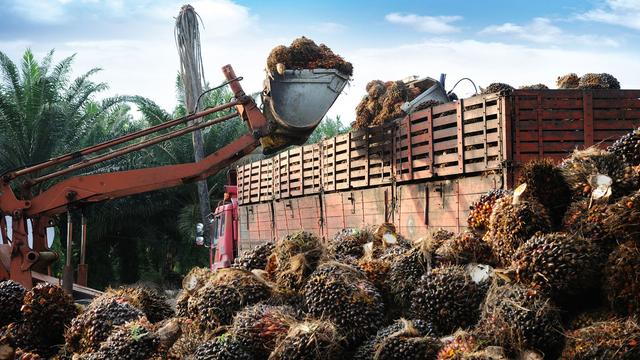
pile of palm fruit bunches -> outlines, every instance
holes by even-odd
[[[546,160],[533,161],[519,168],[520,185],[514,191],[494,190],[481,196],[470,208],[467,229],[458,235],[441,229],[413,242],[399,234],[391,223],[360,229],[345,229],[325,243],[312,233],[300,232],[254,248],[240,256],[231,268],[214,271],[195,267],[184,279],[182,292],[171,302],[162,293],[141,285],[109,289],[82,309],[57,286],[39,285],[28,291],[13,281],[0,282],[0,359],[382,359],[640,359],[640,236],[640,129],[616,141],[608,150],[593,148],[577,150],[559,164]]]

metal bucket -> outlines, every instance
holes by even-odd
[[[419,105],[429,100],[434,100],[438,101],[442,103],[446,103],[450,101],[444,88],[441,83],[436,81],[431,87],[419,95],[413,100],[411,102],[407,102],[402,105],[401,109],[408,114],[413,112],[413,109]]]
[[[268,118],[272,118],[282,128],[293,131],[308,132],[313,130],[321,121],[344,88],[349,78],[336,70],[330,69],[316,69],[312,70],[286,70],[283,75],[275,74],[265,80],[264,110]]]

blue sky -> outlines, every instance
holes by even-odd
[[[340,114],[346,123],[352,120],[355,106],[364,93],[364,84],[373,79],[391,80],[413,75],[437,77],[442,72],[447,73],[450,83],[461,77],[469,76],[482,86],[498,80],[516,86],[541,82],[553,87],[556,76],[569,72],[609,72],[618,77],[624,88],[640,88],[639,54],[640,48],[640,0],[572,0],[508,1],[504,0],[466,1],[261,1],[199,0],[192,3],[203,19],[203,52],[206,77],[212,84],[221,81],[220,67],[230,62],[245,79],[244,86],[248,91],[258,91],[264,75],[262,70],[269,50],[276,45],[289,43],[296,37],[303,35],[327,44],[354,64],[355,71],[352,83],[330,111],[331,115]],[[178,60],[173,39],[173,19],[183,2],[166,0],[146,1],[120,0],[0,0],[0,50],[17,60],[26,47],[31,47],[39,56],[54,47],[58,58],[77,53],[75,70],[79,73],[96,66],[105,69],[95,78],[110,83],[109,94],[137,94],[149,97],[169,110],[175,104],[174,83]],[[467,96],[472,90],[468,87],[457,90]]]

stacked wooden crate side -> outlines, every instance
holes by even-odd
[[[582,149],[593,145],[603,147],[610,145],[619,137],[640,126],[640,91],[636,90],[541,90],[535,91],[515,90],[508,100],[511,108],[506,114],[513,127],[512,150],[511,162],[515,167],[512,178],[517,179],[518,168],[523,164],[534,159],[549,158],[559,161],[567,156],[575,149]]]
[[[316,194],[380,186],[395,182],[400,184],[487,173],[504,173],[509,187],[513,185],[519,166],[528,161],[546,157],[559,160],[565,157],[574,149],[594,145],[606,147],[619,137],[640,125],[640,90],[517,90],[509,94],[494,94],[480,95],[418,111],[389,125],[354,131],[315,144],[292,148],[270,159],[241,166],[238,170],[239,182],[239,203],[244,204]],[[505,169],[505,163],[516,167]]]
[[[257,203],[273,199],[273,163],[271,159],[265,159],[242,165],[237,167],[237,181],[238,201],[240,204],[249,203]]]
[[[397,180],[402,182],[482,172],[501,168],[503,158],[501,142],[503,141],[501,129],[502,102],[497,94],[477,96],[419,111],[409,115],[399,122],[395,131],[394,144],[394,167]]]
[[[383,126],[383,127],[363,129],[347,133],[324,141],[320,144],[322,164],[322,188],[326,192],[349,189],[355,189],[391,183],[392,179],[392,156],[393,126]]]
[[[238,223],[239,237],[243,241],[240,241],[240,250],[245,250],[274,239],[274,225],[272,209],[273,202],[260,202],[258,203],[249,203],[239,207],[238,215],[239,219]]]

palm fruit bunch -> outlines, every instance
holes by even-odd
[[[187,358],[193,354],[199,346],[210,339],[213,333],[209,332],[202,332],[199,327],[196,321],[185,317],[176,318],[180,329],[178,337],[169,348],[165,350],[167,359],[175,359],[175,360]]]
[[[187,291],[181,290],[178,294],[176,298],[176,303],[175,310],[176,316],[181,317],[187,317],[188,315],[188,303],[190,296],[190,295]]]
[[[505,356],[504,349],[500,347],[485,347],[484,342],[476,336],[471,333],[462,330],[458,330],[448,339],[438,353],[437,360],[505,360],[509,359]]]
[[[636,241],[627,241],[616,248],[610,255],[604,269],[604,290],[612,309],[622,315],[635,315],[640,314],[640,279],[637,274],[640,274],[640,247]]]
[[[27,352],[33,351],[38,352],[45,347],[40,339],[35,337],[31,333],[31,328],[23,322],[14,322],[0,329],[0,355],[4,355],[4,358],[12,359],[15,353],[20,350]]]
[[[202,330],[213,330],[221,325],[230,324],[235,313],[246,306],[268,299],[271,295],[270,288],[267,284],[249,271],[238,269],[220,269],[216,273],[214,278],[190,297],[188,304],[188,311],[189,317],[197,321]]]
[[[437,335],[443,336],[449,334],[460,327],[464,328],[476,324],[479,314],[479,308],[484,298],[485,291],[474,281],[463,267],[455,265],[437,267],[422,278],[412,293],[410,312],[414,318],[422,319],[432,324]]]
[[[384,255],[396,255],[401,254],[410,249],[412,245],[411,242],[399,234],[397,232],[395,225],[391,223],[385,222],[378,226],[373,233],[372,240],[372,247],[365,252],[365,256],[376,258],[382,257]]]
[[[380,294],[373,284],[368,280],[362,272],[348,265],[335,262],[327,262],[319,266],[309,279],[304,289],[304,303],[308,314],[315,317],[320,317],[332,321],[338,328],[348,344],[352,344],[362,340],[377,330],[384,316],[384,305]]]
[[[601,359],[631,360],[640,358],[640,326],[632,319],[614,320],[599,322],[587,327],[568,332],[566,336],[567,342],[561,356],[562,359],[582,360]]]
[[[364,250],[363,246],[367,243],[372,241],[372,234],[366,230],[348,228],[342,230],[334,236],[327,249],[327,252],[330,257],[337,261],[343,262],[352,263],[364,255]]]
[[[177,317],[172,317],[154,325],[155,332],[159,339],[159,351],[163,353],[163,354],[167,354],[168,352],[182,335],[182,326],[183,318]]]
[[[251,352],[243,343],[233,336],[229,334],[223,334],[198,346],[193,355],[190,359],[197,360],[255,360]]]
[[[189,294],[193,294],[209,282],[209,280],[213,277],[213,273],[209,268],[193,267],[187,274],[183,279],[182,284],[182,289]]]
[[[481,232],[485,232],[488,228],[491,214],[496,201],[506,195],[510,195],[512,193],[508,190],[498,189],[493,189],[482,195],[479,200],[475,202],[470,206],[470,210],[467,221],[468,226],[472,229]]]
[[[400,108],[405,102],[411,100],[420,93],[419,89],[411,89],[402,81],[391,81],[383,82],[379,80],[373,80],[366,85],[367,94],[356,107],[356,121],[351,125],[355,129],[359,129],[374,126],[378,126],[382,125],[387,121],[403,117],[406,113]]]
[[[34,351],[43,356],[49,356],[56,352],[55,346],[64,343],[64,333],[65,329],[77,314],[78,310],[74,304],[72,297],[66,294],[61,287],[49,284],[43,283],[37,285],[32,289],[25,293],[21,309],[23,321],[20,325],[23,329],[19,330],[18,333],[26,334],[28,339],[23,338],[20,340],[28,342],[22,348]]]
[[[287,334],[283,339],[279,341],[276,347],[270,355],[269,360],[337,360],[343,358],[341,343],[342,339],[335,325],[329,321],[323,320],[310,320],[297,323],[290,328]]]
[[[42,360],[45,359],[38,354],[33,352],[27,351],[21,349],[17,349],[15,353],[15,359],[18,360]]]
[[[182,290],[179,294],[176,300],[176,311],[177,315],[183,317],[188,316],[187,310],[189,298],[205,285],[206,285],[213,276],[213,272],[209,268],[194,267],[185,275],[182,281]]]
[[[366,277],[381,293],[384,298],[387,292],[386,284],[387,286],[387,278],[391,265],[392,260],[397,256],[394,254],[386,254],[379,257],[366,256],[358,260],[354,266],[363,272]]]
[[[633,193],[619,199],[614,203],[606,207],[604,214],[603,226],[606,233],[609,237],[617,239],[618,241],[631,240],[637,240],[640,233],[640,189]]]
[[[280,72],[279,65],[285,69],[291,69],[295,70],[323,68],[326,69],[335,69],[348,76],[353,75],[353,67],[351,63],[347,62],[340,56],[336,54],[324,44],[317,45],[314,41],[303,36],[294,40],[289,47],[281,45],[274,48],[270,53],[267,59],[267,67],[269,71],[273,73]]]
[[[441,345],[440,341],[432,335],[430,327],[426,322],[419,320],[413,320],[399,319],[389,326],[378,331],[376,335],[359,347],[354,356],[354,360],[364,360],[427,359],[435,357]]]
[[[631,132],[626,134],[614,142],[612,146],[607,149],[609,151],[616,155],[621,161],[632,166],[636,166],[640,165],[640,127]]]
[[[416,106],[411,109],[411,112],[414,112],[426,109],[442,104],[442,102],[438,100],[433,99],[429,99],[420,103]]]
[[[578,88],[580,79],[576,73],[570,73],[565,75],[557,77],[557,81],[556,84],[559,89],[574,89]]]
[[[497,260],[498,264],[506,266],[510,263],[512,255],[518,247],[538,231],[547,232],[551,230],[551,222],[545,208],[538,202],[533,199],[526,200],[522,200],[510,195],[506,195],[496,201],[490,219],[488,230],[483,239],[490,245]]]
[[[257,246],[245,251],[239,256],[235,259],[232,267],[238,268],[242,268],[248,270],[258,269],[263,270],[266,268],[268,259],[271,254],[275,248],[275,244],[272,242],[268,242]]]
[[[561,351],[564,340],[562,333],[561,317],[558,309],[553,306],[550,299],[534,290],[525,288],[516,284],[501,284],[496,280],[489,289],[476,330],[481,338],[496,346],[501,346],[510,351],[521,349],[534,349],[543,353],[549,358],[553,358]]]
[[[115,298],[121,301],[126,301],[136,308],[142,311],[148,320],[153,323],[157,323],[174,315],[174,312],[166,297],[157,290],[146,286],[127,286],[114,289],[109,288],[98,298],[93,301],[99,302],[103,299],[108,298]]]
[[[591,242],[578,235],[563,233],[552,233],[546,234],[540,233],[533,236],[518,248],[513,257],[511,268],[515,273],[516,281],[531,289],[539,290],[551,297],[556,298],[570,294],[574,294],[596,286],[600,256],[599,249]]]
[[[609,250],[612,246],[616,244],[616,239],[610,237],[606,231],[605,214],[608,204],[600,203],[591,204],[590,198],[581,200],[575,201],[569,206],[563,220],[563,227],[565,231],[572,233],[576,233],[593,242],[604,251]]]
[[[251,351],[256,359],[267,359],[269,355],[274,349],[278,341],[286,336],[290,328],[296,321],[297,316],[295,310],[288,306],[273,306],[262,304],[258,304],[245,308],[236,314],[231,327],[230,332]]]
[[[391,302],[389,311],[396,309],[402,314],[409,307],[411,299],[411,293],[414,289],[415,284],[420,280],[427,270],[427,266],[422,252],[418,249],[413,249],[403,254],[392,259],[389,270],[387,274],[385,287],[388,291],[391,298]]]
[[[0,282],[0,328],[14,322],[18,321],[21,317],[20,309],[22,305],[25,292],[26,292],[25,288],[17,282],[11,280],[8,280]]]
[[[565,212],[571,202],[572,196],[572,192],[563,175],[561,170],[549,159],[540,159],[525,163],[520,172],[519,181],[520,184],[528,184],[524,195],[534,198],[546,208],[550,217],[556,228],[560,226]]]
[[[97,351],[101,343],[106,340],[109,335],[115,327],[140,318],[144,316],[142,312],[126,301],[122,301],[112,298],[106,298],[101,301],[94,303],[84,312],[72,320],[70,325],[65,332],[65,346],[69,351],[77,353],[84,353]]]
[[[356,107],[356,121],[351,125],[355,129],[365,128],[372,125],[374,119],[378,114],[382,108],[382,102],[380,99],[386,91],[385,83],[380,80],[373,80],[366,84],[366,90],[367,94]]]
[[[618,80],[613,76],[607,73],[587,73],[580,77],[578,85],[578,89],[620,89],[620,84]]]
[[[509,92],[514,90],[515,88],[508,84],[496,82],[490,84],[485,88],[481,89],[481,94],[487,94],[505,92]]]
[[[590,147],[583,150],[576,150],[559,165],[560,169],[573,193],[575,198],[578,199],[590,196],[593,189],[590,179],[594,176],[600,174],[608,176],[612,179],[611,191],[614,198],[627,194],[637,187],[638,180],[632,169],[620,160],[614,154],[596,147]]]
[[[481,236],[476,232],[472,230],[466,230],[449,239],[439,246],[435,252],[438,262],[442,264],[459,264],[478,263],[492,265],[496,262],[491,248],[487,242],[483,241]]]
[[[110,359],[106,357],[106,355],[101,352],[93,352],[95,353],[90,353],[78,355],[76,355],[71,359],[74,360],[108,360]]]
[[[157,355],[159,344],[159,337],[154,333],[152,325],[145,317],[126,323],[115,328],[111,335],[101,345],[96,355],[100,358],[109,359],[146,360]]]
[[[308,277],[316,268],[324,255],[324,248],[319,237],[312,233],[304,231],[302,231],[288,235],[277,242],[275,250],[275,272],[274,277],[278,286],[296,291],[300,291]]]
[[[589,327],[597,323],[605,321],[610,321],[616,318],[615,314],[606,308],[598,308],[579,313],[579,314],[571,319],[567,327],[568,331]]]
[[[405,113],[401,108],[404,103],[408,100],[408,89],[404,81],[392,81],[385,84],[386,88],[386,92],[382,98],[382,108],[377,116],[373,120],[373,125],[381,125],[388,121],[403,117],[404,117]]]
[[[546,90],[550,88],[547,85],[540,83],[537,84],[527,85],[520,86],[519,89],[522,90]]]
[[[451,231],[441,228],[438,229],[431,233],[431,235],[434,240],[439,243],[442,243],[454,237],[455,233]]]

